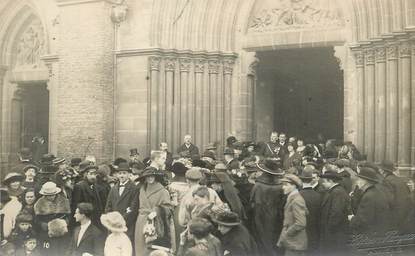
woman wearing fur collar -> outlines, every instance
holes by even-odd
[[[34,206],[35,216],[35,222],[38,226],[37,227],[39,234],[39,238],[44,249],[46,249],[50,246],[48,236],[48,223],[55,219],[63,219],[68,222],[69,217],[71,213],[69,200],[61,193],[61,189],[57,187],[54,182],[46,182],[42,187],[39,193],[43,196],[36,202]]]

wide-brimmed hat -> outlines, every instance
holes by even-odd
[[[216,158],[215,153],[210,150],[205,150],[202,155],[202,158],[209,158],[214,159]]]
[[[136,180],[140,180],[146,178],[144,177],[153,176],[163,176],[164,174],[163,172],[155,168],[156,167],[148,166],[150,167],[146,167],[144,171]]]
[[[39,194],[44,195],[55,195],[61,192],[61,189],[58,187],[57,187],[56,183],[49,181],[44,184],[43,184],[39,193]]]
[[[54,165],[58,165],[63,163],[65,162],[65,158],[59,157],[55,157],[52,161],[52,162]]]
[[[22,181],[24,180],[24,176],[22,174],[15,172],[10,172],[12,173],[8,173],[5,177],[3,183],[5,185],[7,185],[13,182],[18,181]]]
[[[216,217],[216,218],[211,219],[216,223],[225,226],[237,226],[242,223],[241,222],[239,216],[235,213],[228,211],[222,211],[224,212],[220,212]]]
[[[277,159],[268,159],[270,158],[262,160],[259,164],[258,162],[257,166],[261,171],[274,175],[283,175],[284,173],[284,172],[281,167],[282,167],[281,161]]]
[[[41,158],[39,162],[41,164],[39,165],[45,166],[49,166],[54,165],[53,161],[56,157],[52,154],[44,154]]]
[[[225,164],[221,162],[219,163],[217,163],[214,168],[214,171],[217,172],[222,172],[227,170],[227,168]]]
[[[217,148],[216,143],[209,143],[206,147],[205,149],[208,150],[216,150]]]
[[[185,176],[187,179],[192,180],[199,180],[203,178],[203,175],[199,168],[195,168],[194,167],[190,168],[190,169],[186,171]]]
[[[83,169],[83,173],[96,172],[98,171],[98,166],[94,165],[92,165],[92,164],[88,166]]]
[[[80,158],[72,158],[70,162],[70,166],[75,167],[75,166],[79,166],[79,165],[82,161],[82,159]]]
[[[171,169],[171,171],[176,174],[181,176],[185,175],[185,174],[188,169],[185,165],[184,163],[177,161],[176,161],[172,164]]]
[[[375,182],[375,183],[379,182],[376,171],[374,169],[367,167],[358,168],[360,169],[360,172],[356,175],[359,177],[363,179],[367,180],[371,182]]]
[[[127,172],[131,173],[132,171],[132,170],[127,162],[123,162],[118,165],[118,168],[115,169],[114,172],[126,171]]]
[[[312,176],[315,170],[313,167],[309,166],[305,166],[302,171],[301,175],[298,176],[299,178],[305,182],[307,182],[311,181],[313,177]]]
[[[286,182],[296,185],[297,188],[302,188],[302,182],[300,178],[293,174],[287,174],[279,181],[284,182]]]
[[[36,173],[39,171],[39,167],[38,167],[34,165],[26,165],[22,170],[24,174],[28,169],[34,169]]]
[[[107,228],[109,231],[114,232],[126,232],[128,229],[126,225],[126,223],[122,215],[117,211],[113,211],[106,214],[103,214],[100,219],[103,226]]]
[[[379,164],[379,168],[385,171],[392,172],[396,171],[395,170],[395,164],[392,162],[388,160],[384,160]]]
[[[323,174],[320,175],[321,178],[325,178],[337,181],[340,181],[342,179],[341,174],[340,176],[337,172],[330,170],[327,171]]]
[[[17,215],[15,220],[17,224],[20,223],[32,223],[33,221],[33,217],[30,213],[22,212]]]

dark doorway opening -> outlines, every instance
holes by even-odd
[[[49,117],[49,92],[45,84],[31,84],[22,86],[21,115],[21,143],[20,147],[26,147],[31,148],[35,159],[41,155],[48,152]],[[40,138],[41,136],[43,139],[43,144]]]
[[[285,132],[290,136],[299,136],[303,138],[316,138],[318,134],[322,134],[325,138],[343,139],[343,121],[344,91],[343,72],[339,66],[332,47],[318,48],[292,49],[272,51],[258,52],[259,63],[257,71],[258,79],[256,94],[257,139],[267,139],[271,130]]]

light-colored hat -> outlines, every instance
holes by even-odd
[[[103,214],[100,219],[102,224],[110,231],[113,232],[125,232],[129,229],[126,227],[126,223],[124,219],[120,213],[116,211],[115,211],[104,214]]]
[[[7,185],[15,181],[23,181],[24,179],[23,175],[20,174],[16,172],[11,172],[6,175],[4,179],[3,184]]]
[[[61,189],[57,187],[57,185],[53,182],[49,181],[42,185],[42,187],[39,193],[42,195],[53,195],[57,194],[61,192]]]

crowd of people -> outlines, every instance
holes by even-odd
[[[363,241],[391,234],[407,234],[414,230],[414,208],[413,187],[396,174],[395,164],[386,160],[376,164],[367,161],[351,142],[309,140],[293,137],[288,138],[284,133],[272,132],[268,142],[242,142],[232,136],[227,138],[225,148],[219,151],[215,143],[209,144],[201,153],[189,134],[185,136],[183,145],[172,153],[168,150],[168,143],[162,142],[159,149],[151,151],[150,156],[142,159],[137,149],[131,149],[129,157],[119,157],[110,163],[97,164],[94,157],[65,159],[47,153],[37,162],[33,161],[31,151],[25,147],[20,151],[18,164],[10,170],[2,181],[0,209],[0,255],[21,255],[138,256],[194,255],[213,256],[232,255],[236,256],[253,255],[351,255],[353,250],[365,248]]]

